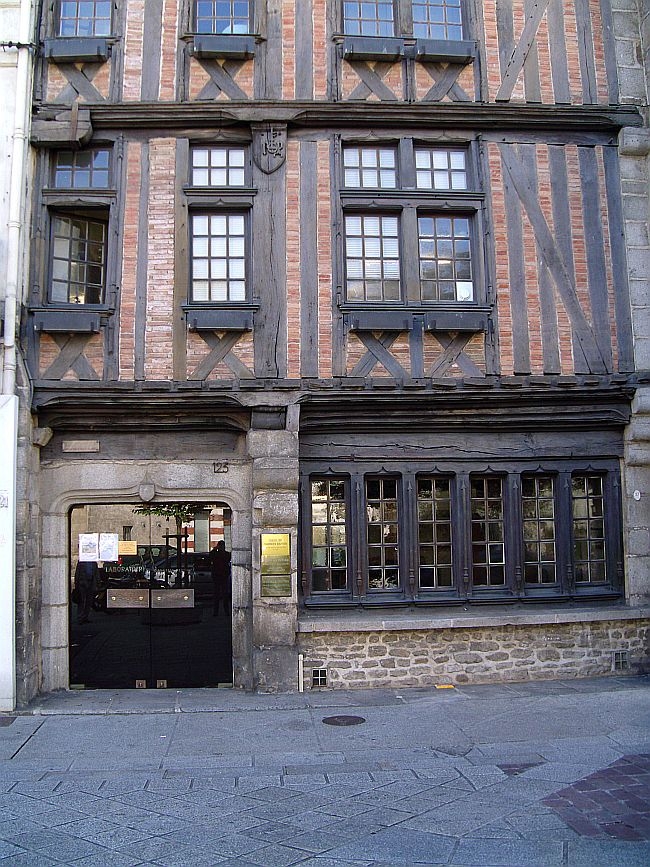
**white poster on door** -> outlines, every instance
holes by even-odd
[[[84,562],[96,562],[99,558],[99,534],[95,533],[81,533],[79,536],[79,561]]]
[[[119,555],[119,539],[118,534],[110,533],[99,533],[99,560],[104,562],[108,561],[109,562],[118,561]]]

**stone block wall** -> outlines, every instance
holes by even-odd
[[[300,637],[300,652],[304,654],[304,689],[311,689],[313,669],[326,669],[328,688],[414,687],[438,684],[469,684],[584,677],[614,674],[639,674],[650,670],[650,618],[643,620],[616,620],[585,623],[485,626],[457,629],[302,633]],[[614,653],[626,652],[626,665],[620,669],[621,658]]]
[[[18,705],[26,704],[39,690],[41,685],[41,578],[40,513],[38,492],[39,484],[39,460],[38,447],[34,443],[33,422],[29,407],[30,397],[29,388],[21,367],[18,371],[17,392],[19,396],[19,410],[17,456],[16,501],[17,505],[16,522],[16,698]]]

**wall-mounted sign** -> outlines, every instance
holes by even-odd
[[[290,533],[262,533],[261,538],[261,596],[291,596],[291,568]]]
[[[122,540],[118,542],[118,555],[137,555],[138,552],[137,547],[137,541],[128,541]]]

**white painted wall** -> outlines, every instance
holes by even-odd
[[[2,311],[3,335],[0,347],[0,443],[3,451],[0,466],[0,710],[13,710],[16,699],[16,652],[15,629],[16,579],[16,497],[18,414],[18,398],[16,394],[18,311],[24,298],[27,255],[28,231],[26,227],[29,146],[28,141],[34,51],[31,47],[35,4],[26,0],[0,0],[0,306]]]

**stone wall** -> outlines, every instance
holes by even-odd
[[[650,16],[647,3],[642,0],[612,0],[613,22],[621,103],[635,104],[644,116],[645,128],[622,129],[619,145],[623,227],[626,239],[635,367],[642,375],[633,404],[633,415],[627,430],[624,472],[624,497],[627,598],[631,605],[644,604],[650,599],[649,565],[650,553],[650,390],[647,373],[650,369],[650,243],[648,232],[650,213],[650,187],[648,183],[650,164],[650,130],[648,126],[648,79],[650,68],[647,63],[650,38]]]
[[[16,505],[16,700],[19,705],[27,703],[39,692],[41,684],[41,608],[42,604],[40,524],[39,490],[39,446],[34,442],[35,436],[30,408],[30,392],[21,366],[18,371],[17,392],[19,396],[19,414],[17,452]],[[36,440],[41,432],[36,432]]]
[[[304,686],[311,689],[313,669],[327,669],[327,686],[332,688],[408,687],[442,684],[486,683],[583,677],[622,673],[639,674],[650,670],[650,616],[641,620],[609,620],[587,623],[485,626],[450,629],[381,630],[352,632],[314,632],[300,634],[300,651],[304,656]],[[620,668],[621,658],[614,655],[621,651],[625,652],[624,667]]]

